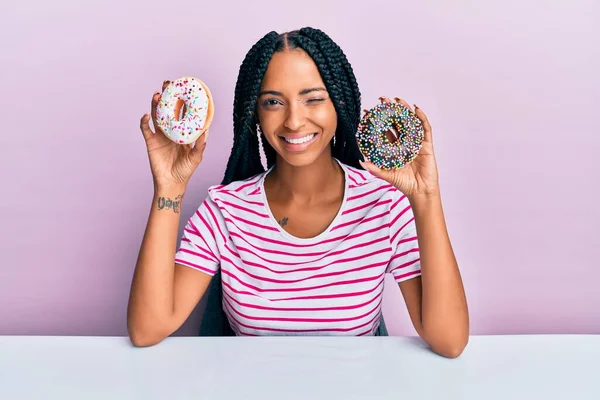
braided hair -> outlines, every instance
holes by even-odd
[[[241,64],[235,90],[233,109],[234,141],[222,184],[226,184],[239,180],[243,180],[265,171],[261,161],[257,126],[258,122],[257,103],[260,87],[273,53],[287,50],[302,49],[312,58],[316,65],[333,102],[338,118],[336,131],[331,143],[333,156],[345,164],[362,169],[358,161],[363,159],[355,140],[355,134],[359,123],[361,94],[351,66],[341,48],[327,35],[319,29],[307,27],[301,29],[281,34],[271,31],[254,44]],[[261,132],[261,141],[268,168],[275,164],[276,152]]]
[[[336,131],[331,143],[333,156],[345,164],[362,169],[358,161],[363,159],[355,140],[355,136],[360,117],[360,105],[361,95],[351,66],[339,46],[320,30],[307,27],[302,29],[281,34],[270,32],[258,41],[248,52],[240,67],[238,79],[236,84],[233,110],[234,142],[222,184],[228,184],[234,181],[243,180],[265,171],[261,161],[258,131],[257,101],[261,84],[272,56],[276,52],[297,49],[302,49],[312,58],[316,65],[332,100],[338,117]],[[200,329],[200,336],[235,336],[222,308],[221,274],[220,269],[211,280],[207,293],[207,303]],[[262,132],[260,137],[268,168],[275,164],[277,154]]]

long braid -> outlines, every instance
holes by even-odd
[[[320,30],[312,28],[305,28],[300,31],[318,44],[324,53],[331,56],[328,58],[330,67],[336,79],[336,83],[340,85],[343,101],[347,109],[347,129],[342,129],[342,133],[349,135],[344,139],[336,140],[335,152],[335,156],[358,168],[361,168],[357,161],[363,158],[358,148],[355,144],[355,133],[359,122],[361,110],[360,106],[361,98],[361,94],[352,68],[341,48],[333,42],[329,36]]]
[[[314,61],[324,81],[337,113],[338,117],[338,125],[335,136],[335,143],[333,149],[333,157],[339,157],[341,153],[339,150],[343,145],[343,141],[339,140],[339,133],[347,131],[349,128],[347,125],[349,118],[347,114],[347,107],[344,107],[345,103],[344,94],[338,77],[331,72],[332,68],[328,60],[323,54],[322,50],[318,45],[318,43],[306,37],[300,36],[297,40],[300,45],[311,57]]]
[[[256,126],[257,121],[256,110],[256,104],[261,83],[274,50],[275,40],[279,34],[275,32],[269,32],[250,49],[240,67],[238,78],[236,84],[233,111],[234,143],[222,183],[226,184],[237,180],[241,180],[264,171],[260,159]]]

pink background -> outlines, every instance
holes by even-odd
[[[151,203],[152,183],[145,148],[138,126],[140,116],[149,110],[150,97],[164,79],[195,74],[211,86],[217,110],[205,159],[189,186],[181,218],[187,219],[204,198],[208,186],[220,182],[232,143],[232,101],[238,67],[250,46],[268,30],[286,31],[308,25],[322,28],[341,45],[354,67],[366,107],[374,105],[378,96],[400,96],[424,109],[432,122],[447,221],[468,294],[473,334],[546,333],[600,333],[600,285],[599,136],[600,7],[591,0],[551,1],[525,0],[456,1],[370,1],[353,5],[346,1],[275,2],[271,1],[105,1],[4,1],[0,7],[0,106],[1,114],[0,334],[126,335],[126,304],[130,282]],[[391,334],[414,334],[399,289],[388,279],[384,309]],[[177,334],[196,334],[200,307]]]

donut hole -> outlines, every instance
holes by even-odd
[[[399,136],[397,130],[393,127],[392,127],[385,132],[385,136],[387,140],[391,145],[399,140]]]
[[[174,116],[176,120],[181,120],[185,114],[187,110],[187,108],[184,101],[180,99],[176,102],[174,110]]]

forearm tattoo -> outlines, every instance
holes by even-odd
[[[181,202],[183,197],[183,193],[172,199],[162,196],[158,198],[157,202],[157,206],[159,210],[167,210],[172,209],[174,213],[179,213],[180,211]]]

